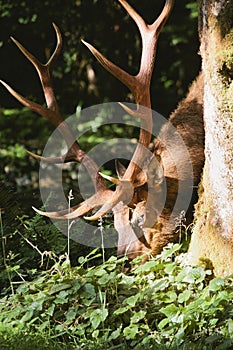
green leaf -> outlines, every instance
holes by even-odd
[[[158,327],[161,331],[166,325],[170,323],[170,320],[167,318],[163,319],[163,320],[159,322]]]
[[[85,263],[86,259],[82,256],[81,255],[78,259],[78,263],[81,265]]]
[[[43,299],[45,298],[36,300],[29,305],[28,306],[28,310],[36,310],[41,311],[42,309],[43,304],[45,300]]]
[[[215,278],[210,281],[209,288],[210,291],[217,291],[223,288],[221,287],[224,287],[225,283],[223,278],[217,277],[219,278]]]
[[[186,266],[188,267],[183,268],[177,276],[175,280],[180,281],[191,284],[194,283],[198,283],[202,282],[205,278],[206,274],[206,272],[202,267],[198,267]]]
[[[99,277],[104,276],[106,275],[106,271],[102,266],[97,268],[96,268],[94,272],[94,275]]]
[[[55,308],[55,304],[53,304],[47,309],[46,313],[50,316],[53,316]]]
[[[24,283],[17,288],[17,293],[21,294],[25,294],[29,289],[29,284],[28,283]]]
[[[53,285],[50,290],[49,293],[51,295],[52,295],[61,291],[64,290],[71,288],[72,285],[70,284],[65,283],[61,283],[59,284]]]
[[[137,267],[136,269],[142,274],[142,273],[146,273],[153,272],[155,269],[157,264],[159,264],[154,260],[153,260],[145,262],[143,265]]]
[[[97,329],[93,331],[95,332],[92,333],[92,338],[97,339],[99,336],[99,330]]]
[[[163,278],[159,280],[155,280],[153,286],[153,291],[155,292],[159,291],[163,291],[166,287],[167,289],[167,287],[169,283],[167,279]]]
[[[170,304],[172,305],[169,305],[161,309],[160,308],[160,312],[162,312],[167,318],[171,319],[176,316],[179,311],[179,308],[174,304]]]
[[[125,299],[124,298],[123,304],[127,304],[132,307],[134,307],[135,306],[137,302],[140,297],[140,296],[139,292],[138,294],[136,294]]]
[[[126,312],[130,309],[130,307],[128,304],[127,306],[119,308],[116,310],[114,312],[115,315],[120,315]]]
[[[161,299],[164,300],[165,303],[172,303],[176,301],[177,299],[177,295],[175,291],[169,291],[165,293],[164,293]]]
[[[101,309],[97,309],[92,312],[90,316],[90,320],[93,328],[94,329],[98,328],[99,324],[103,322],[104,322],[108,315],[108,310],[105,308]]]
[[[209,324],[211,327],[215,326],[219,321],[219,319],[217,318],[212,318],[211,320],[210,318]]]
[[[174,244],[169,248],[166,247],[161,254],[162,261],[163,260],[167,260],[168,258],[173,256],[175,252],[179,251],[181,247],[181,245],[179,244]]]
[[[107,285],[111,280],[115,280],[115,276],[116,276],[115,272],[111,272],[110,274],[107,274],[105,270],[105,274],[98,279],[98,284],[103,285]]]
[[[227,322],[228,330],[229,334],[233,334],[233,320],[231,319],[227,320]]]
[[[22,317],[20,321],[21,323],[25,323],[29,321],[32,317],[34,313],[33,309],[32,311],[31,309],[30,311],[26,312],[23,317]]]
[[[45,321],[38,327],[38,331],[42,333],[47,327],[49,330],[50,325],[50,322],[49,321]]]
[[[141,310],[140,311],[133,313],[132,317],[131,318],[131,323],[135,323],[133,324],[137,323],[145,317],[147,313],[147,311]]]
[[[138,326],[136,325],[131,325],[129,326],[124,328],[123,333],[123,334],[126,338],[127,339],[134,339],[138,332]]]
[[[55,328],[55,332],[58,332],[59,335],[61,335],[65,333],[64,328],[63,326],[59,324],[60,325],[56,325]]]
[[[67,296],[69,295],[68,291],[60,291],[57,295],[55,299],[54,298],[54,303],[57,304],[62,304],[60,305],[67,303],[68,301],[68,300]]]
[[[77,312],[75,310],[71,309],[69,309],[65,314],[67,322],[68,321],[72,321],[76,318],[77,314]]]
[[[114,331],[113,331],[109,337],[110,342],[112,340],[113,340],[117,339],[121,334],[122,326],[121,324],[120,327],[119,327]]]
[[[172,272],[176,269],[177,265],[174,261],[173,263],[170,263],[165,265],[165,270],[164,268],[165,273],[169,274],[174,273]]]
[[[178,302],[181,303],[183,303],[189,300],[192,294],[190,290],[185,290],[185,291],[180,294],[179,294],[178,298]]]
[[[195,1],[195,2],[190,3],[186,4],[186,8],[190,10],[190,18],[198,18],[198,2]]]
[[[96,294],[95,289],[93,285],[89,283],[86,283],[84,287],[85,291],[86,294],[87,292],[87,297],[89,293],[89,296],[96,296]]]

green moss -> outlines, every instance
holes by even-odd
[[[219,52],[216,57],[219,68],[218,72],[221,78],[224,85],[224,86],[228,87],[231,85],[233,78],[233,30],[231,30],[226,36],[223,41],[223,45],[222,50],[219,50]]]
[[[192,234],[190,246],[189,245],[190,260],[191,264],[208,267],[213,271],[216,276],[223,276],[230,275],[233,270],[233,246],[230,240],[221,235],[221,229],[220,224],[215,221],[216,214],[213,208],[212,198],[207,194],[212,192],[209,191],[209,178],[206,170],[205,169],[203,177],[204,192],[200,195],[198,203],[196,206],[195,217],[195,223]],[[202,191],[202,186],[200,186],[200,191]]]
[[[213,264],[211,260],[207,258],[200,258],[199,261],[199,266],[204,267],[202,268],[207,269],[213,271],[214,267],[213,268]]]

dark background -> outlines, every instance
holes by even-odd
[[[66,2],[59,0],[42,2],[26,0],[24,1],[1,1],[0,30],[0,75],[1,79],[8,82],[26,96],[34,96],[37,100],[42,100],[40,86],[34,69],[26,60],[12,42],[10,36],[14,37],[19,41],[43,62],[54,47],[55,41],[54,33],[51,23],[55,22],[59,27],[63,36],[63,50],[54,71],[54,84],[61,107],[65,113],[72,113],[77,105],[87,106],[105,101],[118,101],[127,99],[128,91],[114,78],[109,75],[95,60],[87,49],[80,43],[82,38],[91,43],[114,62],[131,73],[136,74],[138,69],[141,43],[138,31],[134,23],[117,1],[97,0],[79,0]],[[185,93],[190,82],[196,75],[199,69],[197,22],[197,4],[192,1],[176,1],[171,17],[164,28],[159,40],[155,67],[152,84],[152,97],[153,109],[167,116],[174,108],[179,100]],[[155,19],[161,11],[164,1],[160,0],[153,5],[150,0],[138,1],[134,0],[130,2],[149,23]],[[2,87],[0,93],[0,107],[5,108],[20,107]],[[87,76],[87,68],[94,69],[96,77],[95,86],[91,89]]]

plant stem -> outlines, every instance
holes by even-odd
[[[101,245],[102,251],[103,263],[105,263],[105,252],[104,245],[103,230],[104,230],[103,223],[103,219],[101,216],[98,221],[99,221],[98,225],[100,230],[101,238]]]
[[[3,263],[6,270],[10,286],[12,294],[13,296],[14,294],[14,290],[13,285],[9,271],[6,258],[6,249],[5,243],[6,237],[4,235],[3,227],[2,214],[2,210],[0,207],[0,225],[1,235],[2,245],[3,259]]]
[[[70,220],[68,218],[67,226],[68,224],[67,233],[67,255],[69,259],[70,257],[70,230],[73,223],[73,220],[70,224]],[[71,204],[71,200],[75,199],[74,198],[73,194],[72,193],[72,188],[69,192],[68,199],[68,212],[70,213]]]

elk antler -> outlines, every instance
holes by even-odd
[[[135,22],[140,32],[142,40],[142,49],[140,69],[136,76],[131,75],[120,68],[106,58],[90,44],[84,41],[83,42],[103,66],[107,70],[117,78],[130,89],[134,96],[137,106],[137,110],[132,110],[121,104],[127,113],[140,118],[141,122],[139,141],[133,156],[128,166],[123,175],[119,176],[119,180],[115,192],[108,190],[101,176],[98,172],[98,168],[94,161],[89,157],[85,153],[80,147],[68,125],[64,122],[60,114],[51,84],[50,73],[51,66],[54,62],[59,54],[62,42],[61,35],[56,25],[54,25],[57,37],[57,46],[53,54],[47,63],[43,65],[14,39],[13,40],[26,57],[30,60],[37,70],[42,84],[47,105],[46,108],[26,99],[12,89],[6,83],[1,82],[8,90],[11,94],[15,97],[24,105],[48,119],[57,127],[67,143],[68,149],[67,153],[60,157],[51,158],[47,159],[48,162],[59,163],[73,161],[82,162],[88,171],[95,186],[96,190],[95,194],[84,202],[68,211],[54,212],[47,213],[36,210],[41,214],[51,218],[64,219],[71,219],[82,216],[97,207],[101,207],[93,216],[86,218],[90,220],[96,220],[108,212],[121,202],[128,204],[131,200],[136,186],[136,178],[141,170],[137,165],[144,156],[144,148],[148,149],[150,143],[152,130],[152,117],[150,95],[150,84],[155,58],[157,41],[162,28],[169,16],[173,6],[174,0],[167,0],[160,15],[151,25],[147,24],[137,12],[124,0],[118,0]],[[39,156],[34,155],[34,157],[41,159]]]
[[[98,172],[99,170],[97,165],[80,147],[72,131],[62,117],[53,91],[50,75],[51,75],[51,69],[61,50],[62,42],[61,34],[57,26],[53,24],[56,33],[57,43],[55,50],[46,64],[42,64],[15,39],[11,38],[26,57],[33,64],[37,71],[42,85],[47,107],[42,106],[34,102],[27,99],[19,94],[3,81],[0,81],[13,96],[26,107],[46,118],[52,122],[52,124],[56,126],[66,142],[68,149],[67,153],[59,157],[49,158],[40,157],[28,151],[28,153],[36,159],[45,161],[49,163],[60,163],[73,161],[83,163],[89,174],[95,187],[96,194],[89,199],[87,203],[79,205],[78,213],[85,214],[97,206],[105,203],[112,193],[107,188],[104,181]],[[56,213],[42,213],[44,215],[53,217]],[[77,210],[77,206],[70,210]],[[56,216],[60,216],[58,212]],[[98,205],[97,202],[97,197],[98,199]]]
[[[140,118],[141,122],[140,130],[139,141],[133,156],[126,170],[117,187],[112,199],[106,204],[93,216],[88,218],[90,220],[95,220],[107,213],[110,210],[120,201],[124,202],[125,192],[125,184],[127,181],[127,187],[131,194],[135,187],[134,183],[137,175],[140,170],[137,165],[143,157],[144,148],[148,148],[150,143],[152,130],[152,118],[150,94],[150,83],[153,70],[156,52],[156,48],[158,37],[163,27],[171,12],[175,0],[166,0],[163,10],[159,17],[149,26],[138,13],[124,0],[118,0],[135,22],[140,32],[142,41],[142,49],[140,69],[136,76],[131,75],[107,59],[96,49],[90,44],[84,41],[83,42],[97,59],[102,66],[129,88],[133,94],[137,105],[137,110],[134,111],[123,105],[123,108],[130,114]]]

